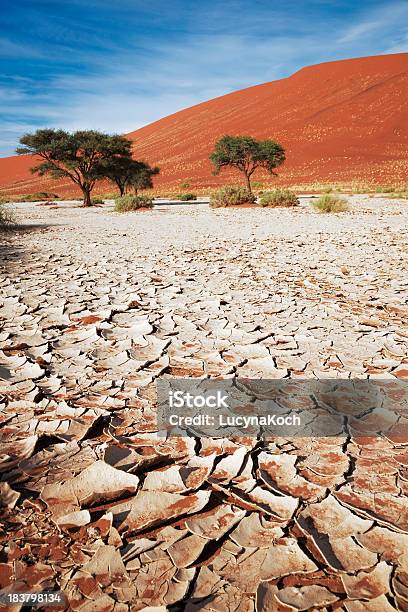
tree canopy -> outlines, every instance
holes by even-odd
[[[91,193],[96,181],[107,176],[107,172],[110,166],[116,163],[118,159],[131,159],[131,141],[119,135],[110,135],[93,130],[77,131],[72,133],[59,129],[41,129],[31,134],[26,134],[19,140],[23,146],[15,150],[19,154],[31,154],[40,157],[43,161],[30,170],[40,175],[49,174],[54,178],[66,177],[79,186],[83,193],[85,206],[91,206]]]
[[[137,194],[138,189],[145,189],[153,187],[152,176],[159,173],[159,167],[152,167],[148,164],[144,162],[131,159],[124,157],[117,157],[109,161],[106,168],[103,171],[107,178],[117,185],[122,197],[128,188],[133,188]]]
[[[223,167],[235,167],[245,175],[247,187],[251,191],[250,178],[257,168],[264,168],[271,174],[276,174],[275,169],[285,161],[285,152],[283,147],[278,143],[272,140],[257,140],[250,136],[235,136],[225,135],[216,142],[214,151],[211,153],[210,158],[214,166],[214,174],[218,174]]]
[[[152,167],[148,164],[144,162],[139,162],[139,170],[134,174],[129,183],[134,190],[136,194],[139,189],[149,189],[153,187],[153,182],[152,177],[160,173],[160,168],[156,166]]]

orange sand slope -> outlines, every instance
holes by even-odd
[[[280,171],[278,184],[294,184],[320,182],[349,182],[354,180],[380,184],[408,182],[408,53],[403,53],[324,63],[304,68],[287,78],[242,90],[202,103],[159,120],[128,135],[135,143],[134,156],[160,166],[161,174],[154,183],[159,186],[178,186],[187,179],[191,187],[209,186],[241,179],[237,173],[225,171],[218,177],[212,176],[208,155],[218,137],[224,134],[247,134],[260,138],[275,138],[287,148],[287,161]],[[0,160],[0,187],[17,193],[57,187],[56,182],[33,177],[28,171],[31,159],[12,157]],[[70,184],[60,183],[57,188],[61,192],[73,189]],[[253,179],[264,180],[266,175],[258,174]]]

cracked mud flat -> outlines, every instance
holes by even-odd
[[[239,611],[346,610],[350,612],[408,610],[408,437],[365,438],[227,439],[158,438],[155,423],[155,378],[167,376],[281,378],[374,378],[404,381],[408,378],[407,339],[406,202],[353,197],[353,212],[336,216],[322,216],[303,206],[296,210],[210,210],[206,205],[159,207],[145,213],[116,216],[107,207],[93,210],[21,206],[19,212],[31,229],[3,236],[1,249],[0,458],[1,521],[0,588],[4,591],[64,590],[71,609],[84,611],[169,610]]]

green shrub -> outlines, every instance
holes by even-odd
[[[59,198],[58,194],[53,193],[41,192],[36,192],[30,195],[30,198],[31,196],[35,202],[35,199],[40,200],[52,200],[57,199]]]
[[[2,204],[0,204],[0,231],[3,230],[11,228],[11,226],[15,223],[15,219],[13,213],[6,207]]]
[[[96,196],[91,198],[91,202],[93,206],[104,204],[104,201],[101,197],[97,196]]]
[[[104,199],[102,200],[115,200],[119,197],[117,191],[115,192],[107,192],[102,195],[104,196],[100,196]]]
[[[279,189],[279,188],[272,191],[264,192],[261,196],[259,200],[260,205],[264,207],[293,207],[299,205],[299,201],[296,196],[294,192],[288,189]]]
[[[387,194],[387,199],[408,199],[408,191],[404,192],[392,193],[388,195]]]
[[[361,183],[357,181],[353,181],[351,184],[349,191],[350,192],[354,194],[366,194],[369,190],[370,192],[370,188],[369,184],[363,183]]]
[[[183,194],[180,194],[175,196],[176,198],[177,199],[181,201],[193,201],[197,200],[197,195],[192,193],[187,193]]]
[[[238,205],[252,204],[256,202],[256,197],[247,188],[239,186],[231,186],[222,188],[211,195],[210,206],[216,208],[221,207],[240,206]]]
[[[335,213],[344,212],[349,210],[349,205],[346,199],[335,195],[330,195],[328,194],[321,197],[312,204],[319,212],[326,213]]]
[[[375,192],[381,194],[387,194],[387,198],[394,199],[405,198],[408,191],[408,185],[401,184],[393,186],[380,186],[382,185],[376,187]]]
[[[59,196],[56,194],[44,192],[35,192],[35,193],[18,196],[17,197],[16,201],[26,202],[45,201],[57,199]]]
[[[127,212],[132,211],[143,208],[153,208],[153,203],[152,199],[147,196],[139,195],[126,195],[116,199],[114,209],[115,212]]]

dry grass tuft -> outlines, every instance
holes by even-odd
[[[210,206],[214,208],[236,206],[252,204],[256,203],[256,196],[244,187],[238,186],[227,186],[217,191],[211,195]]]
[[[152,208],[153,204],[152,199],[147,196],[126,195],[118,198],[115,201],[114,211],[122,213],[125,212],[129,212],[140,209],[147,208]]]
[[[15,223],[15,218],[12,212],[12,211],[2,204],[0,204],[0,231],[5,231],[3,230],[11,229],[12,227]]]
[[[288,189],[281,189],[279,188],[272,191],[266,192],[261,195],[259,199],[259,204],[264,207],[294,207],[299,205],[299,201],[295,193]]]
[[[312,203],[313,207],[317,209],[319,212],[326,213],[336,213],[345,212],[349,210],[349,205],[346,199],[336,195],[332,195],[326,194],[321,197],[315,202]]]

